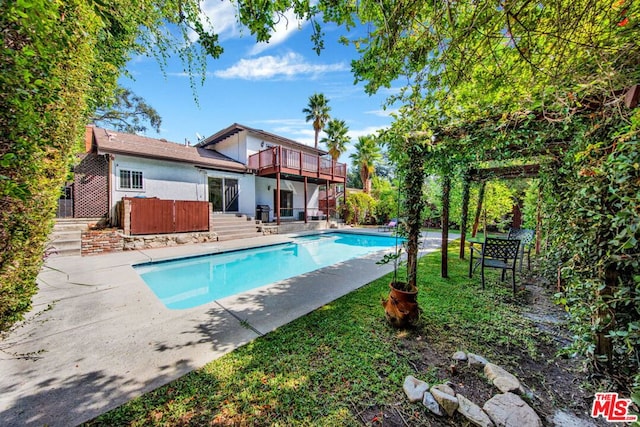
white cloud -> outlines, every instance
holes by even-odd
[[[391,117],[392,114],[400,112],[399,111],[399,109],[395,108],[397,109],[389,109],[385,110],[383,109],[367,111],[364,113],[380,117]]]
[[[201,4],[201,20],[203,24],[208,31],[212,31],[219,35],[221,41],[250,34],[250,30],[238,23],[237,8],[233,1],[209,0],[204,0]],[[271,37],[268,43],[261,42],[255,44],[248,54],[252,56],[259,54],[268,49],[278,45],[284,42],[293,34],[303,28],[306,22],[297,18],[292,8],[282,15],[271,32]],[[192,31],[189,38],[193,41],[197,40],[197,35]]]
[[[345,71],[349,69],[347,65],[343,63],[325,64],[313,64],[306,62],[303,56],[294,52],[290,52],[281,56],[264,56],[252,59],[242,59],[234,65],[224,70],[219,70],[213,73],[217,77],[231,79],[258,80],[279,77],[292,78],[299,75],[307,75],[316,76],[330,72]]]
[[[357,141],[358,137],[362,136],[371,135],[377,135],[379,131],[388,127],[388,125],[383,126],[371,126],[359,129],[353,129],[349,130],[348,135],[354,142]]]
[[[241,35],[241,31],[236,19],[236,8],[234,2],[229,1],[211,0],[206,0],[201,3],[202,19],[203,24],[207,26],[206,29],[214,32],[220,36],[220,40],[230,39]],[[192,41],[198,37],[193,32]]]
[[[274,29],[271,33],[271,37],[268,43],[263,42],[255,44],[249,53],[251,55],[256,55],[270,48],[281,44],[297,31],[301,30],[304,25],[304,21],[300,20],[295,16],[295,12],[290,9],[282,16],[276,24]]]

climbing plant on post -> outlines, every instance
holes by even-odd
[[[407,252],[407,284],[412,287],[417,287],[417,265],[421,219],[421,215],[424,203],[422,192],[422,188],[425,176],[424,166],[427,149],[417,135],[409,137],[407,149],[408,159],[404,186],[405,198],[407,206],[407,227],[408,231]]]

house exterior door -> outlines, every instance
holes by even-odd
[[[223,177],[225,178],[208,177],[209,195],[209,202],[212,203],[214,212],[239,212],[239,203],[238,199],[239,193],[238,179],[229,178]]]
[[[280,217],[293,217],[293,192],[286,190],[280,190]],[[274,200],[273,205],[276,206],[276,198],[277,194],[275,189],[274,192]]]

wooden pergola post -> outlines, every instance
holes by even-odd
[[[479,227],[480,216],[482,212],[483,201],[486,187],[486,181],[482,181],[478,197],[478,201],[474,219],[474,222],[472,230],[472,237],[475,237],[477,235],[478,225]]]
[[[280,197],[280,191],[281,181],[280,172],[277,172],[276,177],[276,195],[275,199],[276,219],[276,224],[280,226],[280,206],[281,202]]]
[[[464,177],[462,193],[462,207],[460,227],[461,237],[459,259],[465,259],[465,249],[467,226],[467,222],[468,212],[470,193],[470,181],[469,177],[467,173],[465,173]]]
[[[304,222],[307,223],[308,221],[308,211],[307,207],[308,201],[308,179],[305,175],[304,180],[304,213],[303,211],[304,218]]]
[[[450,194],[451,180],[450,176],[447,172],[443,177],[442,200],[442,216],[441,223],[442,221],[441,260],[441,278],[448,278],[448,245],[449,223],[449,216]]]

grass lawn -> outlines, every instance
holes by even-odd
[[[509,280],[501,283],[493,276],[484,292],[480,290],[478,273],[471,279],[467,278],[468,261],[458,260],[459,243],[450,244],[449,279],[440,279],[440,252],[421,258],[419,269],[419,302],[423,312],[419,324],[410,330],[395,330],[386,323],[380,300],[388,294],[389,275],[380,279],[252,342],[167,385],[134,400],[93,420],[90,425],[316,425],[320,426],[379,425],[460,425],[462,418],[448,420],[434,417],[419,403],[408,403],[402,390],[403,379],[410,374],[431,383],[450,381],[462,387],[476,387],[476,391],[468,390],[466,394],[477,400],[486,399],[494,392],[479,373],[464,372],[466,366],[452,369],[450,355],[457,350],[472,351],[513,371],[533,392],[532,406],[543,417],[554,407],[570,404],[562,400],[563,389],[549,390],[546,375],[565,371],[555,356],[554,337],[538,329],[533,322],[522,316],[527,296],[513,297]]]

